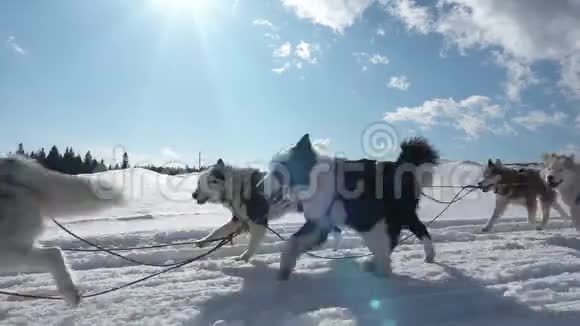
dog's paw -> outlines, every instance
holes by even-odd
[[[289,280],[290,276],[292,272],[290,269],[282,269],[278,272],[277,279],[280,281],[285,281]]]
[[[78,306],[80,303],[82,298],[80,293],[77,287],[75,286],[67,286],[62,292],[65,301],[70,305],[74,307]]]
[[[387,277],[391,275],[392,273],[390,266],[387,264],[377,264],[374,260],[370,259],[365,261],[363,261],[361,266],[363,271],[374,274],[375,275],[379,277]]]
[[[373,273],[375,276],[383,278],[390,277],[392,273],[392,272],[391,268],[388,266],[386,266],[378,268],[375,266]]]
[[[252,255],[247,253],[248,252],[244,252],[243,254],[236,258],[236,260],[241,261],[249,262],[250,258],[251,260]]]
[[[425,262],[428,263],[434,263],[435,261],[435,255],[433,254],[434,255],[429,255],[425,257]]]
[[[491,227],[485,226],[487,227],[483,227],[481,230],[482,233],[489,233],[491,231]]]
[[[373,260],[371,259],[367,259],[369,260],[366,260],[361,263],[361,269],[365,272],[374,272],[375,268],[375,264]]]
[[[544,228],[544,226],[542,225],[536,225],[535,228],[537,231],[542,231]]]

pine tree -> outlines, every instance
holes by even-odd
[[[75,155],[72,161],[71,169],[72,169],[70,173],[75,175],[83,173],[83,161],[80,155],[76,154],[78,155]]]
[[[62,172],[62,166],[61,162],[62,158],[56,146],[52,146],[51,150],[50,150],[48,155],[46,158],[46,167],[53,170]]]
[[[46,166],[46,155],[45,150],[46,149],[42,148],[41,149],[36,155],[36,160],[41,164],[45,166]]]
[[[18,150],[17,148],[16,154],[24,156],[26,156],[26,154],[24,150],[23,145],[24,144],[20,143],[18,145]]]
[[[93,173],[96,172],[97,168],[98,168],[99,164],[97,160],[93,158],[91,162],[90,171],[89,173]]]
[[[94,166],[93,161],[94,161],[92,155],[90,151],[89,151],[85,154],[84,159],[84,160],[82,164],[82,173],[92,173],[94,169],[95,167],[96,169],[96,163]]]
[[[97,172],[102,172],[107,171],[107,167],[104,162],[105,161],[101,159],[101,161],[97,163],[97,165],[95,169],[94,170],[95,174]]]
[[[123,155],[123,160],[121,168],[124,169],[130,168],[129,167],[129,158],[127,153],[126,151]]]
[[[74,161],[75,155],[73,149],[66,146],[64,155],[62,157],[62,170],[61,172],[68,174],[75,174],[73,173],[74,167]]]

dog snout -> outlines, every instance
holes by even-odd
[[[555,183],[555,179],[553,175],[548,175],[547,177],[547,181],[552,184]]]
[[[197,191],[192,194],[193,199],[197,200],[198,199],[198,195]]]

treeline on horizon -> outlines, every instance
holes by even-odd
[[[56,145],[52,146],[48,153],[42,148],[36,151],[26,152],[22,143],[19,143],[15,154],[33,159],[48,169],[71,175],[98,173],[113,170],[119,170],[126,169],[131,167],[127,151],[123,155],[121,163],[109,164],[107,165],[104,160],[93,157],[91,151],[87,151],[83,157],[78,153],[76,153],[72,147],[66,147],[64,153],[61,153]],[[187,173],[198,172],[205,168],[203,166],[198,168],[186,166],[182,167],[173,166],[169,167],[150,165],[136,166],[137,167],[147,169],[159,173],[171,175],[175,175]]]

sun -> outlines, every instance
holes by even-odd
[[[197,14],[205,10],[210,2],[213,0],[150,0],[152,5],[155,9],[160,11],[164,13],[173,15],[183,13],[190,13]]]

